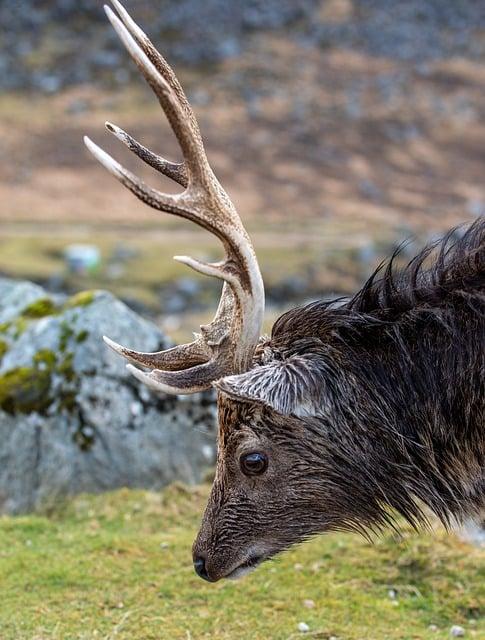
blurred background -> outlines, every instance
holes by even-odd
[[[81,139],[85,133],[149,183],[162,190],[177,191],[172,183],[142,163],[104,129],[105,120],[113,121],[159,154],[178,161],[181,155],[163,113],[106,19],[101,3],[90,0],[0,0],[0,90],[0,417],[7,434],[0,451],[6,461],[0,471],[0,511],[23,511],[63,493],[127,486],[159,486],[173,479],[197,481],[214,460],[213,397],[181,400],[154,397],[127,377],[121,361],[101,347],[101,334],[139,350],[154,350],[192,337],[192,332],[213,316],[221,284],[171,260],[177,254],[213,259],[222,254],[218,241],[192,224],[144,206],[104,170],[85,149]],[[236,206],[255,243],[267,290],[266,331],[284,310],[312,299],[351,294],[398,245],[404,243],[398,260],[406,261],[424,244],[454,226],[485,213],[485,3],[472,0],[248,0],[241,2],[222,0],[127,0],[125,4],[177,71],[199,120],[211,164]],[[52,458],[42,455],[41,432]],[[16,443],[25,431],[29,445]],[[157,420],[167,426],[163,438]]]
[[[485,636],[483,550],[446,533],[389,532],[373,546],[361,538],[339,534],[323,536],[262,567],[244,583],[205,584],[192,572],[190,548],[208,493],[216,455],[215,400],[211,392],[181,398],[155,395],[127,374],[122,360],[101,345],[102,334],[138,350],[155,351],[186,338],[213,315],[220,290],[217,282],[198,275],[172,260],[177,253],[212,259],[222,254],[217,241],[191,224],[143,206],[90,156],[81,141],[85,133],[153,186],[173,193],[175,186],[142,163],[103,129],[105,120],[115,123],[164,157],[180,159],[179,149],[157,102],[119,42],[97,0],[0,0],[0,585],[0,636],[2,640],[135,639],[288,640],[306,635],[327,640],[401,640]],[[307,300],[352,294],[382,259],[404,242],[400,262],[446,230],[485,214],[485,1],[474,0],[125,0],[125,5],[175,69],[197,114],[211,165],[234,202],[255,244],[267,290],[266,331],[281,312]],[[468,529],[469,541],[483,545],[483,530]]]
[[[380,260],[402,241],[413,239],[404,251],[403,260],[449,227],[470,220],[485,211],[485,4],[476,0],[253,0],[233,3],[226,0],[127,0],[125,4],[177,71],[197,114],[213,168],[235,203],[254,240],[268,290],[268,326],[279,312],[303,300],[353,292]],[[82,134],[87,134],[153,185],[169,191],[175,188],[136,159],[104,130],[105,119],[116,123],[162,155],[177,159],[180,153],[159,106],[118,41],[103,12],[101,3],[90,0],[0,1],[0,89],[0,274],[32,280],[52,291],[71,292],[92,287],[110,289],[137,310],[155,317],[174,338],[184,338],[212,312],[219,286],[170,260],[176,253],[212,256],[221,251],[215,241],[189,224],[154,211],[138,202],[97,164],[82,146]]]

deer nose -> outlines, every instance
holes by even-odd
[[[205,558],[201,556],[194,557],[194,568],[197,574],[204,580],[211,581],[207,571]]]

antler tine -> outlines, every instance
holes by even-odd
[[[157,369],[162,368],[167,371],[174,371],[186,369],[207,362],[211,355],[203,341],[200,337],[191,343],[186,344],[173,347],[169,349],[157,352],[141,352],[128,349],[118,344],[104,335],[103,340],[108,347],[131,362],[148,368]]]
[[[88,149],[105,168],[141,200],[153,208],[176,215],[190,219],[200,224],[199,220],[185,207],[181,195],[171,195],[162,193],[157,190],[147,186],[144,182],[131,172],[125,168],[107,153],[92,141],[89,137],[85,136],[84,141]]]
[[[170,178],[185,188],[188,186],[188,176],[185,162],[179,163],[172,162],[154,153],[147,148],[119,127],[109,122],[105,122],[105,126],[114,136],[124,144],[144,162],[164,175]]]
[[[167,372],[156,370],[149,373],[144,372],[129,364],[127,368],[133,376],[148,386],[157,391],[169,394],[181,395],[200,392],[206,390],[210,387],[209,381],[217,380],[223,376],[225,372],[220,363],[212,361],[184,370]]]
[[[109,7],[105,5],[104,9],[110,21],[130,55],[159,100],[180,145],[189,173],[189,182],[194,181],[204,186],[206,190],[214,187],[215,179],[208,163],[203,146],[201,142],[199,130],[193,126],[193,119],[188,117],[187,111],[182,107],[177,95],[125,26]]]
[[[172,88],[180,103],[191,120],[193,128],[197,133],[200,139],[200,132],[198,124],[190,104],[181,85],[171,67],[160,53],[154,46],[152,42],[144,32],[134,21],[123,6],[118,0],[110,0],[117,11],[119,16],[127,29],[133,37],[139,44],[147,56],[164,78],[169,86]]]
[[[209,388],[213,381],[227,374],[240,373],[249,367],[260,336],[264,307],[264,287],[254,251],[249,238],[233,205],[214,175],[208,162],[195,116],[174,73],[143,32],[133,21],[118,0],[111,0],[120,17],[105,5],[105,10],[110,21],[133,59],[156,95],[180,144],[184,159],[183,163],[173,163],[153,153],[120,128],[107,122],[107,128],[145,162],[185,187],[182,193],[174,195],[162,193],[148,186],[86,137],[86,146],[108,170],[140,199],[156,209],[191,220],[217,236],[225,247],[226,255],[223,261],[209,264],[184,255],[174,258],[203,274],[224,280],[224,284],[220,301],[214,319],[207,325],[201,326],[201,332],[192,343],[155,353],[138,352],[121,346],[106,338],[107,345],[131,362],[152,370],[146,373],[128,364],[129,370],[138,378],[150,386],[166,393],[192,393]]]
[[[183,197],[185,193],[173,195],[164,194],[144,184],[144,182],[117,162],[108,154],[86,136],[83,139],[87,147],[100,163],[115,177],[141,200],[153,208],[188,219],[211,231],[220,237],[227,244],[227,235],[220,229],[214,226],[205,216],[201,216],[198,211],[190,208],[190,202],[186,202]],[[235,274],[225,268],[225,263],[208,264],[186,256],[176,256],[177,260],[204,274],[224,280],[234,287],[235,293],[240,293],[240,283]]]
[[[90,149],[104,166],[139,198],[150,206],[191,220],[218,236],[232,257],[237,256],[241,262],[240,249],[248,239],[240,220],[232,204],[215,177],[207,161],[197,125],[192,126],[192,120],[181,106],[176,95],[172,92],[170,87],[139,46],[125,26],[109,7],[105,6],[106,13],[128,51],[156,94],[180,143],[185,159],[185,166],[188,176],[188,185],[185,192],[177,196],[170,196],[148,187],[137,177],[92,143],[87,143]],[[191,188],[191,181],[193,188],[197,184],[200,189]],[[226,279],[221,271],[220,278]]]

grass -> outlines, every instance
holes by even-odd
[[[208,584],[196,577],[191,566],[190,548],[207,494],[207,487],[189,489],[176,484],[160,494],[125,490],[99,496],[81,496],[50,514],[0,518],[0,640],[162,640],[249,640],[335,637],[341,640],[406,640],[426,638],[447,639],[452,624],[464,626],[467,637],[483,637],[485,626],[480,608],[485,603],[485,577],[483,552],[442,533],[418,535],[406,529],[401,540],[389,535],[372,545],[357,536],[337,534],[322,536],[287,553],[240,581]],[[298,631],[298,622],[305,622],[311,630],[305,634]],[[395,599],[388,594],[394,588]],[[308,609],[308,599],[315,605]]]
[[[31,233],[16,235],[4,230],[0,236],[0,273],[14,277],[39,281],[60,277],[70,290],[105,288],[126,299],[135,299],[157,310],[160,304],[160,287],[169,285],[179,278],[188,277],[200,278],[206,287],[210,285],[207,279],[197,275],[172,259],[172,255],[192,255],[212,260],[221,259],[222,253],[216,242],[206,234],[162,226],[136,232],[132,229],[121,232],[108,228],[72,230],[68,233],[37,234]],[[331,251],[322,248],[322,241],[308,233],[304,240],[296,243],[287,232],[278,234],[256,236],[258,254],[267,287],[276,286],[287,276],[300,276],[305,283],[310,279],[309,269],[314,286],[322,290],[353,291],[362,277],[363,266],[355,259],[355,249],[349,247]],[[66,247],[71,243],[94,244],[100,249],[102,263],[97,271],[85,275],[76,275],[67,271],[63,254]],[[114,257],[120,246],[131,251],[133,255],[125,262],[117,265],[122,269],[114,276],[112,272]],[[213,282],[214,297],[218,297],[220,286]]]

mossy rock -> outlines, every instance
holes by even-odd
[[[109,293],[88,291],[65,300],[25,283],[4,284],[15,304],[0,296],[0,307],[4,313],[0,325],[0,341],[2,352],[8,349],[0,362],[0,512],[20,513],[49,504],[60,497],[83,491],[98,491],[126,485],[160,487],[176,479],[195,482],[213,461],[214,448],[214,408],[196,396],[179,402],[177,398],[162,398],[148,392],[129,376],[122,360],[102,345],[101,336],[109,332],[117,341],[129,343],[135,348],[156,351],[170,345],[158,327],[140,317]]]
[[[55,315],[59,311],[52,299],[46,297],[41,299],[37,300],[26,307],[21,314],[21,318],[22,317],[29,319],[38,319],[49,316]]]
[[[68,309],[78,307],[84,307],[92,304],[95,299],[95,291],[83,291],[74,295],[68,299],[64,306],[65,309]]]
[[[15,339],[19,338],[24,332],[27,329],[29,322],[23,315],[11,321],[0,324],[0,335],[7,335]]]
[[[51,350],[44,349],[37,352],[33,358],[33,363],[31,367],[19,367],[10,370],[0,376],[0,408],[13,415],[34,412],[42,414],[57,400],[59,408],[71,412],[76,409],[76,401],[77,379],[73,365],[73,353],[64,353],[60,356]],[[53,375],[57,376],[57,384],[53,387]]]
[[[49,407],[52,402],[50,395],[51,379],[51,373],[47,370],[41,370],[36,367],[18,367],[7,372],[0,376],[0,408],[6,412],[12,414],[20,413],[43,412]]]
[[[71,311],[61,320],[58,331],[58,343],[55,349],[39,349],[32,357],[30,362],[20,362],[20,366],[9,368],[0,375],[0,409],[12,415],[33,413],[46,414],[47,410],[54,405],[62,411],[72,412],[76,410],[76,395],[80,381],[74,369],[74,353],[76,346],[85,342],[89,336],[89,330],[76,328],[77,314],[71,310],[90,305],[96,298],[95,292],[86,291],[73,296],[62,306],[57,304],[48,296],[41,297],[22,309],[18,317],[0,325],[0,335],[4,335],[5,339],[0,340],[0,362],[11,348],[16,346],[16,341],[39,320],[60,315],[64,312]]]

